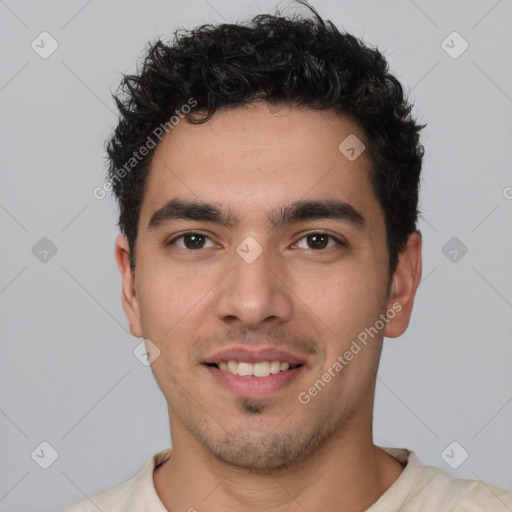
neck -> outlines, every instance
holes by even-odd
[[[364,510],[372,505],[396,481],[403,469],[402,465],[381,449],[372,444],[371,428],[365,432],[359,425],[350,432],[345,431],[342,435],[334,436],[312,455],[291,467],[273,471],[253,471],[224,464],[216,459],[192,437],[179,429],[173,431],[173,448],[171,458],[154,472],[155,489],[165,507],[169,510],[195,510],[203,512],[261,510],[272,510],[276,512],[288,512],[302,510],[315,510],[352,512]]]

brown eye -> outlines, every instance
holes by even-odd
[[[183,244],[176,244],[177,246],[185,249],[194,250],[200,249],[204,248],[206,240],[209,240],[209,237],[200,233],[192,232],[188,232],[190,233],[185,233],[175,238],[168,243],[168,245],[175,245],[175,242],[179,240],[183,240]]]
[[[332,247],[334,245],[339,245],[344,246],[345,244],[339,239],[327,233],[317,232],[313,233],[309,233],[300,239],[298,242],[299,244],[302,240],[306,240],[307,249],[320,250]],[[329,239],[333,240],[335,243],[329,246],[328,247]]]
[[[327,247],[329,237],[325,235],[321,234],[313,234],[307,236],[308,243],[310,243],[312,248],[317,249],[323,249]]]

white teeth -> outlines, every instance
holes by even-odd
[[[253,375],[253,371],[254,365],[251,363],[247,363],[242,362],[238,363],[238,375],[245,376],[249,376]]]
[[[219,369],[237,375],[243,376],[266,377],[272,374],[276,374],[281,371],[285,371],[290,368],[290,364],[287,362],[281,362],[277,360],[271,361],[263,361],[254,363],[240,362],[230,360],[217,363],[219,368]]]
[[[279,373],[280,369],[280,362],[278,361],[272,361],[270,365],[270,372],[271,374],[275,374]]]
[[[270,375],[270,363],[266,361],[264,362],[260,362],[254,363],[253,374],[254,376],[259,377],[265,377],[269,375]]]

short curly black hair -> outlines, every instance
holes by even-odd
[[[315,15],[311,17],[299,14],[289,17],[265,14],[257,15],[248,22],[237,24],[202,25],[190,31],[176,30],[171,46],[159,40],[150,44],[138,75],[123,75],[118,94],[113,96],[120,113],[119,123],[107,145],[109,187],[114,191],[120,207],[119,228],[129,241],[131,269],[135,271],[135,248],[140,210],[154,147],[148,150],[148,140],[176,114],[193,124],[206,123],[220,107],[234,107],[260,100],[275,104],[281,103],[318,110],[332,110],[357,123],[366,135],[365,145],[371,164],[371,182],[384,212],[389,256],[388,271],[391,278],[410,234],[417,231],[419,181],[424,150],[419,141],[419,132],[426,126],[417,124],[411,115],[412,106],[404,96],[403,89],[398,80],[388,72],[388,65],[382,54],[348,33],[341,33],[331,21],[325,22],[315,9],[301,1]]]

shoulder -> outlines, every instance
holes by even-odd
[[[415,505],[419,511],[431,508],[438,510],[473,512],[506,512],[512,509],[512,491],[506,490],[484,481],[472,479],[462,479],[450,477],[442,468],[430,466],[422,466],[420,470],[414,486],[408,498],[412,510],[416,510]]]
[[[131,494],[136,476],[119,484],[109,489],[96,494],[75,503],[60,512],[98,512],[98,510],[105,512],[121,512],[125,510]]]
[[[135,476],[111,488],[98,493],[77,502],[60,511],[63,512],[98,512],[98,510],[105,512],[139,512],[142,510],[152,510],[152,512],[166,512],[158,496],[154,487],[153,474],[155,468],[170,458],[172,449],[166,449],[151,456],[142,470]]]
[[[512,512],[512,491],[506,490],[489,483],[479,480],[454,478],[447,474],[442,468],[423,465],[413,451],[403,448],[380,447],[404,466],[402,473],[394,483],[368,512],[379,512],[395,510],[403,510],[409,512],[423,512],[427,511],[444,512]]]

